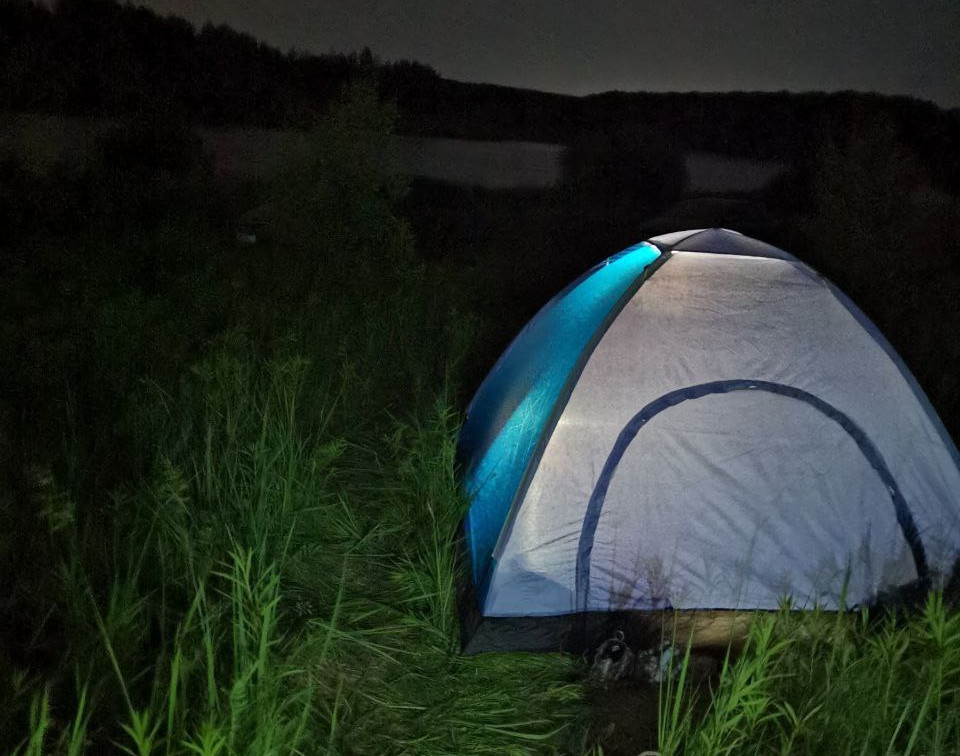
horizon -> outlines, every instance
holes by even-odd
[[[487,85],[507,89],[579,99],[609,95],[654,95],[677,96],[710,95],[785,95],[801,97],[806,96],[837,96],[847,94],[895,99],[906,99],[933,105],[945,112],[960,111],[960,104],[953,106],[946,106],[931,99],[912,94],[883,92],[874,90],[852,89],[817,90],[761,89],[687,90],[654,90],[646,89],[632,90],[614,89],[587,92],[580,94],[512,85],[489,81],[473,81],[446,76],[438,70],[438,75],[445,80],[460,84],[477,85]],[[349,55],[355,51],[332,51],[337,55]],[[381,63],[389,64],[400,61],[385,59]],[[317,55],[323,55],[331,53],[311,53]]]
[[[137,0],[160,15],[177,15],[200,29],[205,23],[224,24],[285,52],[296,49],[308,54],[347,54],[367,48],[381,61],[415,61],[434,68],[444,79],[581,97],[612,93],[664,93],[787,92],[792,94],[856,92],[929,101],[946,110],[960,109],[960,46],[953,44],[960,29],[960,4],[942,0],[928,0],[906,7],[893,0],[778,8],[776,14],[738,7],[718,8],[703,0],[688,0],[665,7],[605,0],[601,12],[553,8],[546,0],[536,0],[519,9],[504,2],[453,10],[443,6],[404,8],[398,0],[354,2],[331,0],[307,5],[304,0],[254,0],[239,7],[228,0]],[[694,15],[701,24],[689,24]]]

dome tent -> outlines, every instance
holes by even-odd
[[[557,295],[519,333],[475,393],[457,446],[463,479],[471,504],[463,527],[470,568],[460,596],[464,649],[469,653],[490,650],[574,650],[595,644],[609,633],[609,616],[656,610],[775,610],[786,595],[798,606],[834,608],[870,602],[881,592],[912,584],[935,585],[949,573],[960,550],[960,468],[956,449],[913,376],[873,324],[838,289],[788,253],[730,230],[710,229],[666,234],[629,248],[593,268]]]

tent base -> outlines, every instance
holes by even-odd
[[[691,610],[681,611],[590,612],[553,616],[525,617],[483,617],[463,629],[463,649],[466,654],[513,651],[582,653],[593,650],[619,630],[624,632],[627,644],[633,648],[652,648],[667,640],[678,646],[690,645],[695,648],[738,646],[745,640],[756,611],[710,610]]]

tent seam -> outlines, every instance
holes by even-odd
[[[489,588],[495,574],[498,559],[510,537],[520,503],[524,498],[547,445],[585,367],[597,346],[618,316],[647,280],[671,258],[671,252],[661,250],[660,256],[649,264],[626,289],[610,310],[583,349],[568,375],[554,404],[549,417],[532,452],[513,497],[498,538],[491,553],[490,562],[478,591],[481,606],[485,607]]]

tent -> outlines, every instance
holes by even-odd
[[[667,234],[630,247],[591,269],[545,305],[514,339],[472,398],[457,446],[461,474],[471,505],[463,525],[469,576],[459,596],[465,651],[579,649],[601,641],[611,615],[662,610],[775,610],[787,596],[795,606],[834,609],[869,603],[884,591],[939,584],[951,572],[960,549],[960,473],[957,450],[915,379],[875,326],[831,283],[783,250],[732,231],[708,229]]]

